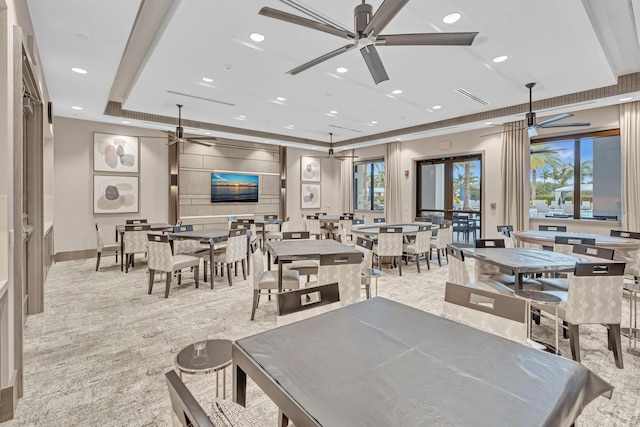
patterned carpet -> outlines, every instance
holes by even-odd
[[[94,272],[95,260],[74,261],[55,264],[50,270],[45,289],[45,312],[27,318],[25,333],[25,396],[19,401],[16,418],[6,423],[7,427],[30,426],[171,426],[172,420],[169,399],[163,373],[172,369],[175,356],[183,347],[204,337],[238,339],[275,327],[275,302],[264,299],[257,311],[255,321],[250,321],[252,282],[236,276],[232,287],[217,276],[215,290],[203,283],[195,290],[193,280],[186,274],[181,287],[174,282],[169,299],[164,299],[164,282],[158,278],[152,295],[147,294],[146,264],[140,261],[129,274],[121,273],[111,258],[106,258],[99,272]],[[587,407],[578,421],[579,426],[623,426],[640,425],[640,357],[627,353],[627,342],[623,341],[625,370],[616,369],[611,352],[607,351],[605,328],[595,326],[581,328],[582,363],[615,386],[612,400],[599,397]],[[388,269],[380,280],[378,294],[432,313],[440,314],[448,270],[435,262],[435,266],[419,275],[413,264],[403,268],[403,277]],[[277,409],[258,387],[249,380],[247,401],[250,412],[268,426],[275,426]],[[185,376],[184,380],[205,409],[209,407],[215,388],[215,375]],[[553,341],[550,325],[544,322],[534,329],[534,337]],[[561,352],[569,354],[568,340],[561,340]],[[628,300],[624,301],[623,325],[628,318]],[[231,391],[230,368],[227,383],[228,397]]]

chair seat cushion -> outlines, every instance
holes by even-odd
[[[185,268],[199,266],[200,259],[196,257],[185,255],[177,255],[172,258],[173,271],[178,270]]]
[[[259,289],[278,289],[278,270],[272,270],[270,271],[265,271],[259,279],[258,286]],[[299,276],[298,271],[292,270],[283,270],[283,289],[299,289]]]
[[[283,233],[279,231],[271,231],[266,234],[266,238],[269,240],[282,240],[283,236]]]
[[[121,247],[122,246],[118,243],[112,243],[114,244],[109,244],[103,245],[102,251],[100,252],[111,252],[120,251]]]

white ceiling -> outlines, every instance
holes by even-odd
[[[391,80],[375,85],[357,48],[294,76],[284,72],[347,44],[345,39],[258,15],[263,5],[304,16],[279,0],[247,0],[228,2],[205,0],[106,0],[27,0],[50,95],[58,116],[117,123],[123,119],[103,114],[108,100],[122,102],[122,109],[174,117],[177,113],[176,103],[184,104],[183,118],[220,125],[325,142],[332,131],[336,142],[528,102],[526,82],[537,82],[533,99],[543,99],[615,84],[619,75],[640,71],[640,48],[637,29],[640,6],[638,0],[486,0],[411,0],[382,32],[386,34],[432,32],[480,32],[471,47],[381,46],[377,48]],[[304,0],[300,2],[348,28],[353,28],[353,9],[360,1]],[[236,129],[212,134],[256,141],[267,139],[257,136],[243,138]],[[461,87],[489,103],[484,106],[455,92]],[[450,12],[462,13],[460,21],[449,26],[441,21]],[[171,126],[132,121],[132,125],[171,130]],[[257,44],[248,38],[253,31],[266,35],[266,40]],[[71,72],[71,67],[83,67],[90,72],[84,76]],[[494,64],[493,57],[508,54],[509,60]],[[337,74],[336,67],[348,67],[348,73]],[[383,1],[369,0],[375,11]],[[202,76],[214,79],[211,83],[202,82]],[[399,96],[390,93],[397,89],[404,91]],[[277,97],[285,97],[287,101],[275,102]]]

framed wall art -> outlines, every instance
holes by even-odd
[[[95,214],[114,213],[137,213],[139,210],[139,176],[109,175],[93,175],[93,211]]]
[[[316,157],[301,156],[301,181],[310,182],[320,182],[321,178],[321,166],[320,159]]]
[[[321,207],[320,198],[320,184],[301,183],[301,209],[318,209]]]
[[[139,141],[137,137],[121,135],[106,134],[94,132],[93,155],[93,170],[96,172],[139,173]]]

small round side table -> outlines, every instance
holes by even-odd
[[[529,340],[531,337],[531,302],[538,304],[551,305],[555,306],[555,315],[554,319],[555,323],[555,353],[559,355],[559,343],[558,328],[559,324],[558,319],[558,307],[561,301],[561,300],[558,296],[539,291],[533,291],[519,290],[514,292],[516,296],[526,300],[529,308],[527,318],[527,333]]]
[[[176,355],[175,362],[175,366],[181,379],[183,373],[188,374],[206,374],[215,372],[216,376],[216,397],[219,397],[219,374],[221,370],[223,379],[222,390],[223,399],[226,398],[226,368],[230,366],[232,362],[232,341],[223,339],[213,339],[192,344],[184,348]]]

